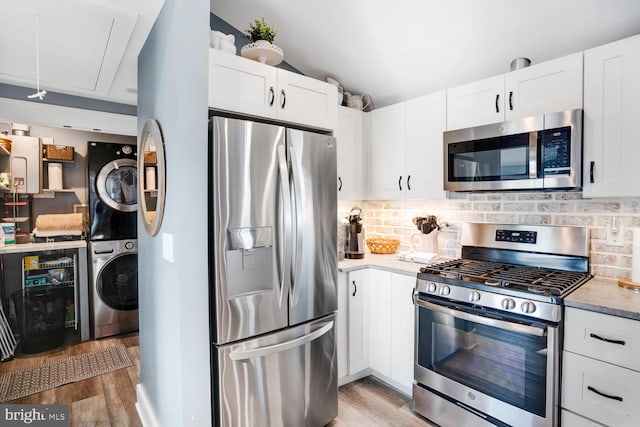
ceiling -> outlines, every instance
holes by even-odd
[[[511,60],[525,56],[535,64],[640,33],[640,1],[636,0],[482,0],[397,0],[390,2],[375,0],[332,0],[316,1],[282,0],[211,0],[211,12],[243,32],[254,19],[262,17],[279,31],[274,43],[283,48],[287,62],[305,74],[320,79],[332,76],[351,92],[371,94],[375,105],[379,107],[509,71]],[[245,43],[235,40],[238,48]]]
[[[163,5],[165,0],[145,0],[141,1],[119,0],[0,0],[0,9],[4,18],[0,27],[0,50],[3,54],[3,59],[0,63],[0,83],[36,88],[39,68],[40,86],[46,90],[129,104],[137,104],[137,57]]]

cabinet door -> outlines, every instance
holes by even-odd
[[[349,365],[348,372],[351,376],[365,369],[369,366],[369,295],[368,289],[369,283],[369,269],[350,272],[348,276],[348,333]]]
[[[450,130],[470,127],[504,121],[504,109],[505,105],[504,92],[504,75],[500,75],[494,77],[467,84],[453,88],[447,89],[447,129]]]
[[[392,376],[391,375],[391,274],[392,273],[374,269],[370,269],[369,286],[370,297],[369,314],[370,318],[369,325],[369,366],[374,370],[388,377]]]
[[[640,35],[585,51],[584,56],[584,173],[583,185],[585,197],[640,197],[640,186],[638,186],[638,168],[637,161],[640,157],[640,144],[638,140],[640,132],[640,56]]]
[[[446,91],[445,91],[413,99],[406,102],[405,109],[406,120],[405,171],[407,175],[407,190],[405,194],[406,198],[415,199],[445,199],[445,194],[443,187],[443,133],[446,129]]]
[[[260,63],[213,49],[210,50],[209,107],[228,111],[269,118],[276,118],[275,102],[277,102],[276,86],[277,80],[277,69]]]
[[[405,103],[400,103],[371,111],[370,116],[370,165],[368,169],[369,179],[369,199],[376,200],[393,200],[403,198],[406,189],[405,156]]]
[[[303,124],[309,126],[331,130],[335,129],[337,122],[337,97],[338,93],[335,86],[303,75],[283,70],[277,69],[278,90],[276,94],[277,112],[278,119],[289,122]]]
[[[415,310],[412,297],[415,286],[416,278],[412,276],[392,273],[391,282],[391,366],[390,377],[400,385],[404,393],[411,395],[414,376],[414,345],[415,323]]]
[[[583,102],[583,52],[574,54],[535,65],[505,74],[505,120],[509,120],[571,109],[582,108]]]
[[[363,196],[362,186],[363,148],[363,112],[352,108],[342,107],[338,107],[338,120],[335,134],[337,141],[337,150],[338,198],[342,200],[361,200]]]
[[[336,334],[336,345],[338,365],[338,379],[345,377],[348,373],[348,327],[349,323],[348,319],[349,291],[349,287],[348,274],[340,271],[338,275],[337,297],[338,305]]]

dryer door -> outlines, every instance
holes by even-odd
[[[96,178],[96,190],[99,197],[106,205],[113,209],[123,212],[132,212],[137,210],[137,165],[135,160],[122,158],[110,162],[101,168]]]
[[[138,285],[137,281],[138,273],[137,253],[128,253],[115,257],[102,267],[97,278],[96,288],[99,298],[109,307],[115,310],[134,310],[138,308]]]

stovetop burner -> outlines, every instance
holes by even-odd
[[[422,268],[421,273],[452,279],[456,279],[463,282],[469,282],[494,287],[509,288],[523,292],[542,295],[563,297],[570,292],[577,286],[590,278],[590,274],[579,272],[574,272],[496,262],[467,259],[462,258]]]

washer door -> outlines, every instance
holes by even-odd
[[[137,165],[135,160],[131,159],[117,159],[108,163],[104,166],[100,170],[96,178],[96,190],[99,197],[107,206],[122,212],[132,212],[137,210]]]
[[[129,253],[115,257],[102,267],[97,278],[96,288],[99,298],[109,307],[115,310],[134,310],[138,308],[138,285],[137,281],[138,273],[137,253]]]

